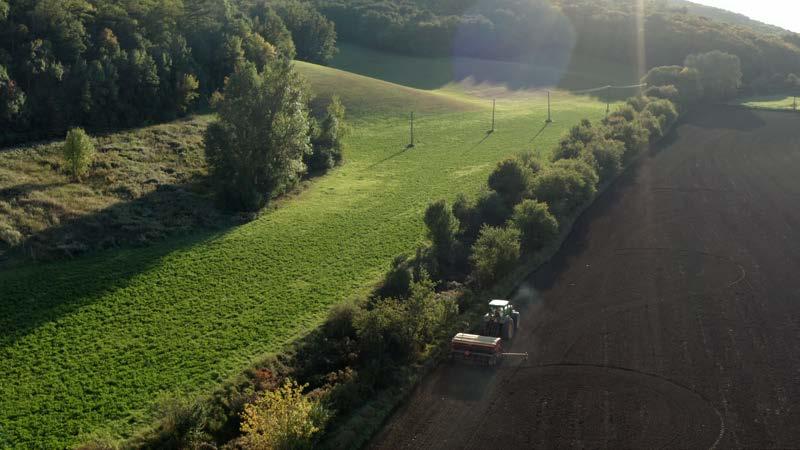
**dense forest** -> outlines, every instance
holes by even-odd
[[[211,93],[220,90],[237,63],[247,60],[261,66],[271,57],[297,58],[319,63],[326,63],[334,55],[336,36],[333,24],[308,4],[293,1],[237,0],[14,0],[0,0],[0,144],[63,133],[68,127],[80,125],[94,130],[123,127],[173,118],[205,104]]]
[[[764,28],[740,26],[727,16],[719,15],[724,21],[695,15],[687,6],[679,7],[680,3],[657,0],[645,2],[641,24],[635,0],[498,0],[490,2],[471,0],[316,0],[321,11],[337,24],[341,39],[383,50],[420,55],[455,55],[499,59],[524,58],[540,64],[577,54],[586,54],[626,64],[636,63],[641,26],[647,67],[681,64],[687,54],[721,50],[741,57],[745,83],[779,74],[800,73],[800,36],[790,33],[766,32]]]

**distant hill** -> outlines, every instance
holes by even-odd
[[[762,33],[781,34],[790,33],[789,31],[782,28],[755,20],[741,14],[718,8],[699,4],[684,0],[656,0],[660,3],[663,3],[665,7],[673,9],[682,9],[688,14],[704,17],[724,23],[748,28]]]
[[[564,67],[576,55],[588,55],[606,62],[632,66],[642,64],[648,67],[682,64],[687,55],[718,50],[736,55],[741,59],[745,83],[800,73],[800,35],[752,20],[742,15],[681,0],[646,0],[642,22],[640,8],[641,0],[524,0],[313,0],[321,12],[335,23],[340,41],[368,47],[379,51],[426,57],[461,57],[521,62],[539,67]]]

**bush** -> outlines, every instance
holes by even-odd
[[[360,308],[353,302],[348,301],[334,305],[329,312],[327,319],[323,325],[325,334],[327,337],[335,339],[351,338],[355,337],[355,331],[354,320]]]
[[[572,159],[574,160],[564,160],[556,161],[553,165],[554,168],[562,168],[568,170],[572,170],[580,174],[582,181],[596,190],[596,188],[599,183],[599,178],[597,173],[593,167],[588,163],[582,160]]]
[[[551,212],[561,221],[566,218],[582,205],[590,200],[596,192],[596,187],[586,181],[585,176],[573,169],[555,166],[544,170],[534,179],[531,189],[532,198],[548,204]]]
[[[650,103],[650,99],[642,95],[631,97],[627,99],[626,104],[632,108],[635,112],[639,113],[643,111],[645,107]]]
[[[679,114],[673,102],[666,100],[661,99],[650,102],[643,111],[651,114],[659,120],[662,130],[665,131],[668,129],[677,121]]]
[[[625,149],[623,156],[623,165],[627,165],[649,146],[649,132],[640,122],[636,121],[631,122],[619,117],[611,117],[606,120],[607,129],[606,134],[606,138],[623,142]]]
[[[521,201],[525,194],[532,174],[530,169],[522,164],[518,159],[510,158],[499,163],[496,168],[490,175],[488,181],[488,186],[499,194],[508,206],[512,207]]]
[[[378,296],[385,298],[404,298],[408,296],[413,279],[413,276],[408,264],[406,255],[399,255],[393,262],[390,270],[386,275],[383,283],[377,292]]]
[[[602,138],[598,138],[590,143],[585,149],[591,155],[594,162],[594,167],[599,177],[600,182],[605,182],[610,180],[617,176],[622,170],[622,160],[625,150],[624,144],[620,141]]]
[[[678,90],[675,86],[671,85],[664,86],[653,86],[648,88],[644,91],[644,95],[648,97],[673,101],[677,100],[679,96]]]
[[[547,204],[531,200],[525,200],[516,207],[510,223],[520,232],[521,238],[521,248],[524,253],[531,254],[545,246],[558,235],[558,222],[550,212]]]
[[[559,142],[558,146],[553,153],[553,161],[564,159],[572,159],[580,157],[584,150],[586,145],[592,141],[597,137],[597,131],[589,120],[583,119],[580,124],[573,127],[570,130]]]
[[[328,106],[326,116],[314,134],[312,142],[312,152],[306,155],[305,162],[310,173],[324,173],[335,166],[340,164],[343,158],[344,146],[343,139],[347,133],[347,127],[345,121],[345,108],[337,96],[333,96],[332,100]]]
[[[697,71],[704,96],[708,99],[714,101],[724,100],[736,96],[742,83],[742,75],[741,62],[738,56],[716,50],[706,53],[689,55],[686,59],[684,65],[689,69],[693,69]]]
[[[661,124],[661,120],[648,111],[644,111],[644,112],[640,114],[637,120],[648,132],[649,138],[652,142],[654,142],[663,137],[663,129]]]
[[[88,173],[91,164],[94,158],[96,151],[91,139],[83,129],[79,128],[74,128],[69,131],[62,149],[63,158],[64,158],[68,172],[75,181],[80,181],[81,178]]]
[[[638,114],[636,109],[629,104],[621,106],[616,110],[609,115],[609,119],[613,120],[615,118],[621,118],[626,121],[631,122],[635,120]]]
[[[540,159],[535,153],[531,152],[523,152],[518,156],[518,160],[522,163],[522,165],[530,169],[532,175],[539,173],[543,167],[542,163]]]
[[[312,400],[303,394],[304,386],[299,385],[291,379],[286,379],[284,384],[275,390],[266,392],[254,403],[246,405],[242,418],[241,430],[243,434],[241,442],[245,449],[259,450],[278,449],[312,449],[316,437],[324,427],[330,415],[320,402]]]
[[[425,213],[424,219],[427,229],[427,235],[433,245],[433,251],[438,263],[442,265],[449,266],[452,262],[452,252],[459,226],[458,220],[449,208],[443,199],[434,203],[430,204]]]
[[[432,342],[435,336],[449,327],[457,312],[457,307],[452,300],[444,300],[436,298],[432,282],[425,275],[420,281],[412,284],[409,297],[405,300],[391,299],[380,299],[369,309],[361,310],[354,321],[362,359],[369,362],[378,377],[387,369],[397,364],[416,360],[426,345]]]
[[[471,258],[474,268],[474,277],[480,286],[488,286],[513,270],[520,256],[520,233],[517,229],[512,227],[506,228],[500,227],[484,226],[481,230],[478,238],[474,245]]]

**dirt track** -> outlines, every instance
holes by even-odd
[[[519,295],[526,298],[521,330],[511,349],[531,352],[528,362],[506,362],[499,370],[444,365],[427,378],[371,445],[376,448],[566,448],[800,448],[800,207],[800,115],[719,108],[694,114],[664,145],[629,171],[588,210],[556,259],[536,273]]]

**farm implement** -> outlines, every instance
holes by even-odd
[[[519,326],[519,312],[514,310],[512,305],[506,300],[492,300],[489,304],[490,311],[483,317],[483,335],[459,333],[452,338],[450,356],[451,360],[461,360],[477,362],[491,366],[495,366],[503,359],[507,357],[519,357],[527,359],[528,353],[511,353],[503,351],[503,341],[510,341],[514,336]]]

